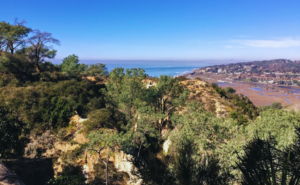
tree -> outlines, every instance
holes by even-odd
[[[0,52],[2,48],[5,48],[6,51],[10,50],[11,54],[14,54],[14,51],[20,46],[26,42],[25,37],[29,36],[28,35],[32,30],[24,25],[25,23],[25,21],[19,22],[16,18],[14,26],[6,22],[0,22]]]
[[[177,80],[170,76],[165,75],[161,75],[158,81],[157,87],[160,95],[160,102],[161,100],[160,111],[164,114],[165,114],[166,108],[166,104],[168,100],[173,98],[177,95],[182,92],[182,89],[177,81]]]
[[[60,41],[52,37],[52,34],[47,32],[42,32],[39,30],[35,30],[33,31],[34,35],[30,37],[28,41],[31,45],[31,46],[27,48],[27,52],[26,52],[33,63],[38,67],[38,63],[44,61],[44,58],[50,58],[50,59],[55,57],[57,50],[53,50],[52,47],[53,49],[52,45],[48,45],[46,44],[53,44],[60,45]]]
[[[299,127],[296,127],[297,138],[292,146],[287,148],[283,151],[277,148],[277,143],[271,134],[268,139],[264,140],[257,136],[244,147],[244,151],[245,155],[241,156],[237,154],[239,160],[236,164],[238,169],[242,172],[242,185],[250,185],[254,184],[261,185],[275,185],[279,184],[284,185],[294,185],[299,184],[300,176],[299,146],[300,136],[300,131]]]
[[[1,158],[5,158],[12,155],[21,154],[23,150],[23,143],[20,138],[19,138],[22,132],[23,126],[21,122],[13,116],[11,112],[7,111],[7,109],[3,107],[0,107],[0,154]]]
[[[102,77],[108,74],[107,69],[105,65],[106,64],[98,63],[97,64],[93,64],[89,65],[88,69],[86,70],[84,74],[87,75],[96,77],[100,78],[98,77]]]
[[[53,179],[51,179],[48,183],[47,181],[47,185],[83,185],[87,184],[85,182],[86,179],[84,177],[77,175],[61,175],[57,176],[57,178]]]
[[[282,107],[281,103],[277,102],[274,102],[271,106],[271,108],[276,109],[282,109]]]
[[[225,90],[227,93],[232,93],[232,94],[236,92],[236,90],[231,87],[226,87]]]
[[[102,109],[95,110],[90,112],[88,116],[88,120],[84,122],[83,121],[84,128],[85,126],[84,131],[88,132],[94,129],[105,128],[112,128],[114,127],[114,123],[111,117],[112,117],[112,113],[107,109],[104,108]]]
[[[197,148],[195,143],[191,140],[187,138],[181,139],[181,141],[177,149],[177,153],[175,158],[174,169],[173,169],[177,180],[179,185],[202,185],[207,184],[211,185],[228,184],[231,177],[228,171],[222,172],[222,170],[218,163],[220,162],[212,156],[207,156],[201,155],[201,158],[197,152]]]
[[[133,108],[137,109],[141,101],[143,90],[146,86],[141,81],[146,78],[145,70],[137,68],[127,69],[125,74],[124,72],[124,68],[114,68],[109,74],[109,80],[106,84],[107,90],[105,94],[110,107],[117,107],[123,110],[126,114],[127,120],[130,120],[132,116],[132,112]]]
[[[109,183],[109,176],[108,171],[109,161],[110,157],[117,148],[119,145],[121,141],[121,137],[118,133],[117,131],[109,130],[105,130],[93,131],[88,134],[87,137],[89,140],[89,145],[87,149],[87,150],[92,151],[97,153],[99,158],[105,166],[106,176],[106,185],[110,184]],[[106,153],[106,158],[101,157],[103,156],[102,152],[105,151]]]
[[[145,113],[141,113],[138,115],[138,119],[136,120],[136,124],[134,125],[134,129],[129,133],[132,134],[132,139],[133,145],[137,146],[138,150],[137,158],[138,156],[139,158],[142,147],[143,146],[146,148],[148,148],[151,144],[148,140],[149,137],[155,137],[158,135],[157,131],[153,126],[157,119],[157,118],[155,117],[159,115],[152,115]]]
[[[159,79],[158,78],[158,83],[156,87],[158,92],[159,102],[159,110],[162,114],[166,115],[167,111],[175,107],[173,106],[174,101],[172,102],[173,99],[180,97],[181,94],[182,96],[183,89],[181,85],[178,83],[177,79],[174,78],[170,76],[165,75],[161,75]],[[163,125],[163,119],[161,119],[158,121],[159,131],[163,130],[162,129]],[[188,97],[186,96],[183,96],[177,100],[182,99],[184,100]],[[187,91],[183,93],[185,95],[187,95],[188,91]]]
[[[83,64],[79,64],[79,57],[74,54],[73,55],[69,55],[69,56],[63,59],[63,61],[60,66],[61,70],[66,73],[72,76],[73,76],[82,72],[86,70],[87,69],[87,65]]]

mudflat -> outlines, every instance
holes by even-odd
[[[217,83],[221,88],[230,87],[236,89],[236,93],[245,95],[257,106],[271,105],[274,102],[280,102],[284,106],[291,105],[296,106],[300,106],[300,87],[296,86],[281,86],[269,84],[263,84],[243,82],[235,80],[229,80],[223,76],[202,75],[198,77],[202,78],[201,79],[210,83]]]

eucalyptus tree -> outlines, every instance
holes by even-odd
[[[26,39],[25,39],[32,30],[29,28],[25,26],[25,21],[19,22],[16,18],[14,25],[12,25],[6,22],[0,22],[0,51],[4,49],[4,47],[6,51],[10,50],[11,54],[15,54],[14,53],[18,47],[19,47],[26,43]]]

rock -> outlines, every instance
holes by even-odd
[[[0,163],[0,184],[3,185],[25,185],[20,179],[17,175],[10,170],[2,163]]]
[[[13,160],[3,161],[4,164],[11,169],[14,173],[18,175],[19,177],[25,184],[30,185],[45,185],[50,179],[54,178],[54,171],[52,165],[52,161],[47,159],[15,159],[17,160]]]

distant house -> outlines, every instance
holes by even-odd
[[[208,72],[212,70],[212,69],[208,67],[207,69],[206,67],[206,72]]]

